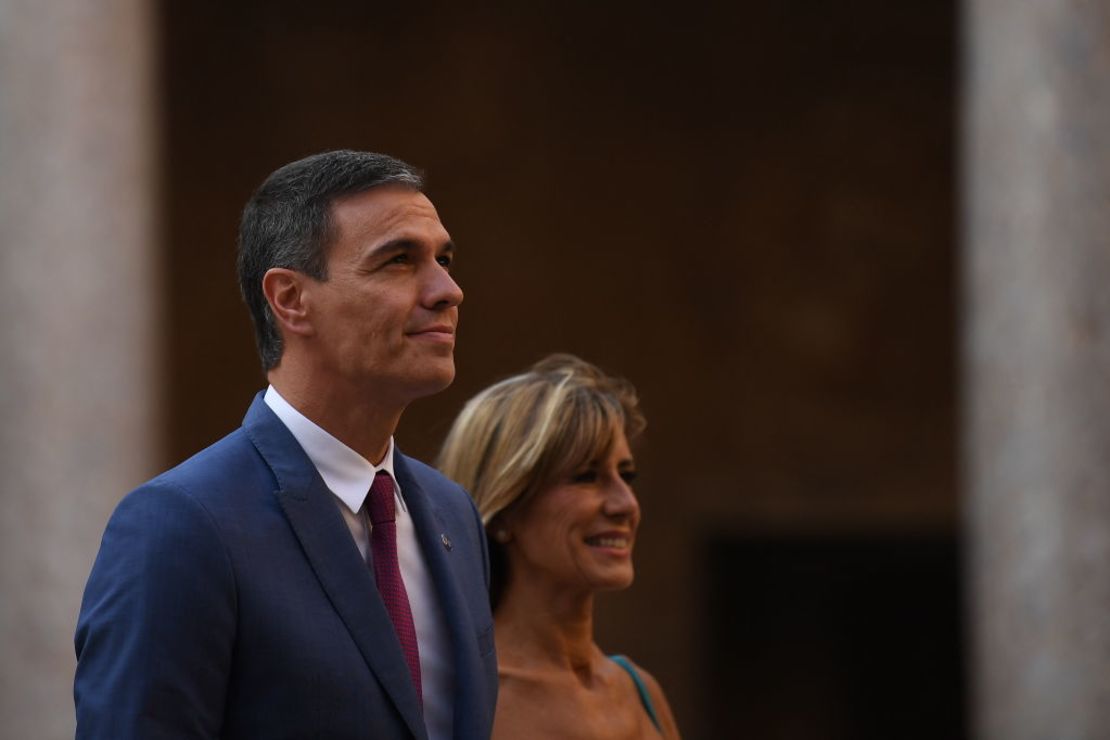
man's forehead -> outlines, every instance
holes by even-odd
[[[332,206],[334,220],[343,233],[365,236],[377,236],[410,228],[443,228],[434,205],[424,193],[404,186],[382,186],[337,199]]]

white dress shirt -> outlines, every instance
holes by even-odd
[[[292,407],[273,386],[269,386],[264,397],[265,402],[291,432],[336,498],[339,509],[365,562],[368,554],[371,527],[364,503],[376,473],[383,469],[393,478],[397,500],[396,523],[399,566],[409,600],[418,641],[422,681],[424,718],[430,740],[447,740],[452,737],[454,668],[452,663],[450,640],[441,606],[417,540],[412,520],[408,513],[400,486],[393,471],[394,442],[391,436],[386,455],[377,467]]]

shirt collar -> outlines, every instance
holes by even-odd
[[[264,395],[264,401],[286,426],[303,449],[327,486],[352,512],[357,514],[362,506],[377,472],[384,469],[393,480],[398,504],[403,509],[404,503],[393,469],[394,441],[391,435],[386,454],[378,466],[373,465],[358,453],[303,415],[285,400],[271,384]]]

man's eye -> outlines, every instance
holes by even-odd
[[[401,253],[396,255],[389,259],[387,264],[405,264],[409,262],[409,254]]]
[[[437,257],[437,261],[442,267],[449,268],[452,264],[454,260],[452,256],[447,254]]]
[[[571,479],[574,484],[586,484],[596,482],[598,477],[597,472],[592,470],[587,470],[574,474]]]

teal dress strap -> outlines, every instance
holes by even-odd
[[[662,729],[649,693],[645,684],[636,669],[626,657],[622,655],[611,655],[609,657],[630,675],[636,687],[642,703],[653,724],[660,733],[662,733]]]

